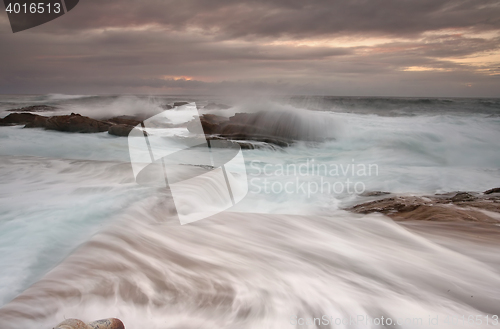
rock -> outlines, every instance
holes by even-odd
[[[271,137],[247,132],[242,134],[221,134],[221,136],[229,140],[244,141],[253,141],[267,143],[276,145],[280,147],[286,147],[291,146],[293,142],[287,140],[283,140],[276,137]]]
[[[0,120],[0,126],[18,125],[25,124],[23,125],[28,124],[32,122],[37,118],[45,118],[39,115],[28,113],[11,113],[4,118]]]
[[[90,329],[90,327],[82,321],[77,319],[66,319],[66,320],[57,325],[54,329]]]
[[[367,214],[376,212],[384,214],[398,221],[416,220],[448,222],[457,221],[493,223],[498,223],[500,216],[500,196],[488,197],[465,192],[419,197],[407,196],[393,197],[375,201],[359,204],[347,209],[356,213]]]
[[[57,325],[54,329],[126,329],[122,321],[118,319],[114,318],[109,319],[105,319],[92,322],[87,324],[80,320],[76,319],[68,319],[64,321]]]
[[[206,135],[210,135],[219,134],[222,124],[228,121],[227,118],[211,114],[204,114],[199,117],[203,130]],[[190,132],[195,133],[201,133],[196,131],[197,127],[196,120],[188,122],[187,128]]]
[[[44,128],[48,130],[53,130],[66,132],[89,133],[106,132],[112,124],[98,120],[72,113],[71,115],[55,116],[51,117],[46,120]]]
[[[500,188],[494,188],[489,190],[488,190],[484,192],[482,192],[486,195],[492,194],[495,193],[500,193]]]
[[[216,135],[231,140],[241,140],[256,141],[275,144],[281,147],[285,147],[290,145],[297,141],[302,141],[319,142],[325,140],[321,136],[321,131],[310,125],[302,123],[301,118],[294,113],[290,113],[280,112],[276,113],[270,112],[259,112],[255,113],[238,113],[228,119],[224,117],[208,114],[200,115],[200,119],[205,135]],[[188,125],[188,129],[193,133],[197,133],[195,121],[191,121]]]
[[[232,107],[227,105],[221,104],[213,103],[209,103],[203,108],[206,110],[225,110],[230,108]]]
[[[471,194],[466,192],[458,192],[458,193],[450,199],[454,202],[472,201],[478,199]]]
[[[124,115],[122,116],[114,117],[107,120],[105,121],[115,124],[119,124],[132,126],[136,126],[140,124],[144,120],[140,120],[139,118],[132,116],[128,116]]]
[[[26,124],[24,128],[45,128],[47,120],[49,119],[48,117],[40,116],[38,116],[31,122],[27,124]]]
[[[134,129],[135,126],[123,124],[117,124],[109,127],[108,132],[108,134],[116,136],[125,137],[127,137],[132,129]]]
[[[173,105],[173,107],[178,107],[189,104],[189,102],[174,102]]]
[[[53,106],[43,105],[35,105],[33,106],[23,107],[23,108],[7,110],[7,111],[12,112],[48,112],[57,110],[57,108]]]
[[[279,146],[273,143],[269,143],[258,141],[233,140],[229,140],[225,138],[217,136],[208,136],[205,138],[209,141],[215,140],[214,141],[220,140],[225,141],[232,144],[239,145],[241,149],[246,149],[250,150],[257,149],[262,149],[274,151],[279,151],[283,149]],[[212,148],[214,144],[212,143]]]
[[[161,105],[162,108],[166,110],[173,109],[173,106],[167,104],[165,105]]]
[[[109,318],[111,319],[107,319],[95,321],[88,324],[90,328],[95,329],[125,329],[125,327],[122,321],[116,318]]]
[[[376,191],[366,191],[358,195],[365,197],[370,197],[386,195],[390,194],[390,192]]]

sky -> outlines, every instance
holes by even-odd
[[[76,94],[285,94],[347,96],[458,97],[500,97],[500,0],[201,0],[81,0],[77,7],[58,19],[26,31],[12,33],[6,12],[0,12],[0,94],[40,94],[53,93]]]

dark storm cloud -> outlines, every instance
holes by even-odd
[[[222,38],[249,37],[253,36],[274,38],[283,36],[294,37],[317,37],[321,35],[353,34],[409,35],[446,28],[472,28],[480,30],[496,29],[500,28],[500,4],[498,0],[320,0],[191,0],[173,1],[153,0],[149,1],[133,0],[83,0],[71,20],[64,23],[65,28],[87,28],[137,26],[153,24],[175,30],[190,28],[198,28],[208,33],[215,33]]]
[[[488,54],[500,50],[499,36],[483,36],[500,30],[500,1],[405,0],[337,1],[328,0],[279,1],[250,0],[244,1],[214,0],[142,0],[84,0],[68,14],[50,23],[28,31],[12,34],[5,15],[0,15],[0,93],[130,93],[153,92],[196,93],[229,92],[237,90],[261,90],[265,92],[348,95],[467,95],[498,95],[499,74],[498,63],[486,63],[480,67],[461,64],[447,59]],[[384,37],[388,40],[365,45],[320,42],[333,37],[351,39]],[[424,68],[422,72],[408,72],[416,67]],[[472,83],[477,87],[476,91],[466,87]],[[305,46],[295,41],[306,41]]]

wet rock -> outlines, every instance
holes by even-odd
[[[458,192],[458,193],[450,199],[454,202],[472,201],[477,199],[475,196],[469,193],[465,192]]]
[[[241,149],[253,150],[254,149],[263,149],[267,150],[278,151],[282,150],[282,147],[274,143],[269,143],[262,141],[256,141],[240,140],[232,139],[232,140],[217,136],[206,136],[207,140],[210,141],[214,140],[225,141],[235,145],[239,145]]]
[[[386,195],[390,194],[390,192],[378,191],[366,191],[358,195],[366,197],[372,197]]]
[[[57,108],[53,106],[43,105],[35,105],[33,106],[23,107],[23,108],[7,110],[7,111],[12,112],[48,112],[57,110]]]
[[[500,193],[500,188],[494,188],[489,190],[488,190],[484,192],[482,192],[486,195],[492,194],[495,193]]]
[[[189,102],[174,102],[173,105],[173,107],[178,107],[189,104]]]
[[[314,127],[303,123],[300,117],[294,113],[278,112],[280,113],[266,112],[259,112],[255,113],[238,113],[228,119],[220,116],[205,114],[200,117],[201,124],[206,135],[217,135],[224,138],[232,140],[241,140],[256,141],[275,144],[281,147],[290,146],[296,141],[320,142],[325,140],[322,136],[320,131]],[[192,133],[197,133],[195,121],[188,123],[188,128]]]
[[[108,132],[108,134],[116,136],[125,137],[127,137],[132,130],[135,126],[128,125],[124,124],[117,124],[109,127]]]
[[[229,120],[227,118],[211,114],[204,114],[199,117],[204,133],[204,134],[209,135],[219,134],[221,130],[223,124]],[[202,133],[197,131],[198,126],[196,120],[188,122],[187,128],[190,132],[195,133]]]
[[[105,319],[92,322],[87,324],[80,320],[76,319],[67,319],[56,326],[54,329],[126,329],[122,321],[118,319],[114,318]]]
[[[112,124],[98,120],[72,113],[71,115],[55,116],[48,118],[45,122],[43,128],[49,130],[53,130],[66,132],[85,133],[89,133],[106,132]],[[32,128],[31,125],[26,128]]]
[[[66,320],[57,325],[54,329],[90,329],[88,325],[82,321],[77,319],[66,319]]]
[[[122,321],[116,318],[113,318],[109,319],[105,319],[92,322],[88,324],[90,328],[95,329],[125,329],[125,327]]]
[[[37,116],[33,121],[27,124],[26,124],[24,128],[45,128],[47,120],[50,118],[42,116]]]
[[[108,119],[106,121],[114,124],[127,125],[131,126],[135,126],[140,125],[143,120],[140,119],[134,116],[130,116],[122,115],[124,116],[119,116]]]
[[[385,214],[395,220],[400,221],[416,220],[448,222],[457,221],[495,223],[499,223],[500,215],[500,197],[489,197],[477,195],[473,193],[460,192],[450,194],[427,196],[423,197],[407,196],[392,197],[356,205],[347,209],[353,212],[362,214],[377,213]]]
[[[42,116],[30,113],[11,113],[4,118],[0,120],[0,126],[22,125],[22,124],[26,125],[32,122],[37,118],[44,118]]]

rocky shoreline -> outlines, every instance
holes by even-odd
[[[388,192],[377,191],[365,192],[360,196],[372,199],[345,209],[360,214],[381,213],[399,222],[410,221],[443,222],[462,222],[496,224],[500,224],[500,188],[495,188],[482,193],[472,192],[457,192],[422,196],[402,195],[394,195]],[[201,114],[199,118],[202,124],[203,132],[208,140],[224,140],[239,144],[243,148],[247,149],[260,148],[269,148],[278,149],[292,145],[296,141],[318,142],[322,140],[318,135],[303,133],[297,133],[301,128],[299,124],[300,118],[284,113],[258,112],[254,113],[237,113],[231,117],[227,117],[210,114]],[[120,116],[99,120],[73,113],[68,115],[44,116],[30,112],[44,112],[55,111],[55,107],[44,105],[37,105],[18,109],[9,110],[10,114],[0,120],[0,126],[23,125],[27,128],[42,128],[48,130],[76,133],[92,133],[107,132],[111,135],[126,137],[135,126],[140,125],[145,118],[138,116]],[[194,118],[190,122],[179,125],[196,134],[198,126]],[[173,106],[167,105],[166,110],[188,104],[187,102],[175,102]],[[228,108],[220,104],[211,104],[210,108]]]
[[[232,116],[228,117],[211,114],[201,114],[199,118],[205,135],[208,140],[226,140],[238,144],[244,149],[262,148],[280,148],[287,147],[298,141],[311,142],[321,142],[327,139],[323,135],[322,129],[303,123],[304,119],[296,113],[260,111],[253,113],[237,113]],[[51,112],[58,109],[47,105],[36,105],[33,106],[9,110],[10,114],[0,120],[0,126],[23,125],[27,128],[42,128],[48,130],[76,133],[94,133],[107,132],[111,135],[126,137],[135,126],[140,125],[145,118],[138,116],[121,116],[98,120],[75,113],[68,115],[45,116],[31,112]],[[197,118],[189,122],[178,125],[170,125],[166,124],[165,128],[186,127],[191,133],[202,133],[197,130]],[[219,109],[226,110],[230,107],[222,104],[210,103],[202,109],[204,110]],[[173,106],[169,105],[162,106],[166,111],[188,104],[187,102],[174,102]]]
[[[75,133],[92,133],[107,132],[112,135],[119,136],[128,136],[129,132],[142,121],[132,117],[125,116],[115,117],[105,120],[99,120],[73,113],[69,115],[50,116],[44,116],[27,112],[16,112],[8,115],[4,118],[0,120],[0,126],[24,125],[24,128],[43,128],[47,130],[51,130]]]

